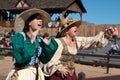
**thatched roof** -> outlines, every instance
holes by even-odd
[[[76,3],[83,13],[86,12],[86,11],[81,1],[82,0],[0,0],[0,10],[7,10],[12,11],[16,13],[20,13],[22,11],[26,9],[33,8],[40,8],[45,10],[50,13],[60,13],[72,4],[75,3]],[[27,7],[17,7],[17,5],[18,5],[20,1],[21,1],[27,5]],[[75,12],[74,10],[73,12]]]

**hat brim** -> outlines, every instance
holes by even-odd
[[[77,20],[79,21],[76,21],[65,28],[61,31],[59,32],[58,33],[56,37],[62,37],[65,33],[66,32],[71,28],[75,26],[78,27],[80,27],[81,23],[82,25],[82,20]]]
[[[43,21],[43,26],[47,26],[48,22],[52,21],[51,20],[51,18],[49,14],[43,10],[41,9],[34,8],[32,9],[31,9],[24,11],[20,14],[18,18],[16,18],[14,25],[15,30],[16,32],[20,32],[23,31],[24,25],[25,27],[25,22],[28,18],[34,14],[39,13],[41,15],[42,23]]]

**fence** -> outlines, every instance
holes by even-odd
[[[95,36],[98,32],[103,31],[105,31],[105,29],[111,26],[112,27],[117,27],[118,29],[118,33],[119,31],[118,37],[120,37],[120,25],[81,25],[78,30],[80,36]],[[47,32],[51,35],[55,35],[54,36],[57,34],[58,30],[58,28],[54,27],[55,28],[50,28],[46,27],[48,28],[44,27],[41,32],[42,35],[43,33]],[[11,30],[9,29],[11,28],[12,30],[13,27],[7,27],[9,28],[1,27],[0,28],[0,33],[3,33],[5,29]]]
[[[109,71],[109,67],[115,67],[120,68],[120,64],[109,63],[111,58],[118,59],[120,59],[120,56],[116,55],[112,55],[108,54],[104,55],[98,54],[88,54],[78,53],[77,56],[81,56],[92,57],[100,57],[104,58],[104,61],[103,62],[99,60],[94,60],[93,58],[93,62],[85,61],[79,60],[79,59],[75,61],[78,63],[84,64],[97,65],[102,65],[106,66],[106,72],[108,75]]]
[[[84,64],[98,65],[105,65],[106,67],[106,74],[110,73],[109,72],[109,67],[116,67],[120,68],[120,64],[116,65],[115,64],[111,64],[109,63],[111,58],[120,59],[120,56],[118,56],[114,55],[114,56],[109,54],[105,55],[102,55],[98,54],[100,55],[96,54],[87,54],[79,53],[78,56],[82,56],[93,57],[98,57],[107,58],[104,60],[107,60],[101,63],[100,61],[94,61],[96,62],[93,61],[92,63],[88,62],[84,62],[79,60],[79,62],[77,59],[77,62]],[[83,72],[79,72],[81,73],[78,73],[78,80],[120,80],[120,75],[107,76],[101,77],[90,78],[86,79],[85,74]]]
[[[101,77],[89,78],[86,79],[86,77],[84,73],[82,72],[81,71],[78,75],[78,80],[120,80],[120,75],[107,76]]]
[[[110,24],[109,26],[107,25],[82,25],[78,28],[78,32],[80,36],[95,36],[98,32],[103,31],[105,31],[106,28],[110,27]],[[58,28],[43,28],[43,31],[40,33],[48,32],[52,35],[56,35],[57,31],[58,33]],[[111,27],[115,27],[118,28],[118,33],[119,31],[118,37],[120,37],[120,26],[116,26],[118,25],[114,26]]]

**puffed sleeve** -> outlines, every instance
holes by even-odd
[[[77,45],[79,50],[84,49],[90,49],[97,48],[101,48],[108,44],[108,42],[107,38],[105,38],[104,34],[105,36],[104,32],[102,32],[98,33],[96,36],[90,37],[76,37],[76,39]]]
[[[14,57],[16,61],[17,64],[23,64],[27,62],[29,62],[27,61],[31,59],[31,58],[34,54],[36,50],[34,44],[32,44],[30,39],[28,39],[24,40],[24,36],[22,34],[19,33],[15,34],[12,38],[12,44],[14,53]]]
[[[55,71],[60,70],[63,66],[60,61],[59,59],[60,59],[62,53],[63,47],[63,46],[60,40],[59,39],[55,39],[58,44],[58,47],[55,53],[52,58],[48,63],[43,65],[43,71],[45,75],[45,76],[49,76],[53,74]]]

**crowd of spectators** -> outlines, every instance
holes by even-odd
[[[8,48],[12,48],[12,45],[11,38],[15,33],[16,32],[12,29],[11,31],[5,31],[5,33],[4,34],[0,34],[0,50],[2,53],[3,49],[2,48],[6,48],[6,49],[4,49],[6,55],[7,54],[8,54],[12,52],[12,50],[7,49]]]

